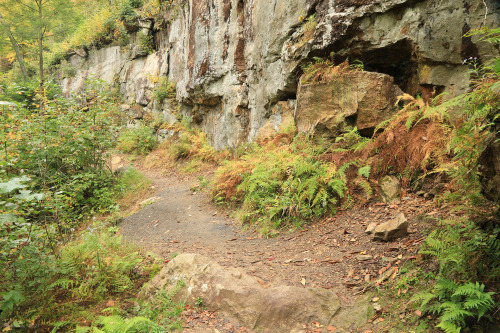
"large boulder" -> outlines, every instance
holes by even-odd
[[[376,126],[396,113],[398,109],[396,105],[398,96],[402,95],[402,91],[395,85],[392,77],[388,75],[379,73],[362,71],[347,70],[339,72],[333,77],[321,82],[312,82],[303,77],[300,82],[297,97],[297,107],[295,119],[298,131],[314,135],[337,136],[344,132],[345,126],[356,126],[361,133],[371,134]]]
[[[257,279],[234,268],[224,268],[205,257],[195,254],[181,254],[168,263],[162,270],[141,292],[142,297],[154,297],[157,291],[175,286],[180,279],[186,284],[179,297],[194,305],[196,300],[201,298],[209,310],[218,311],[224,315],[251,329],[261,332],[301,332],[304,325],[314,321],[324,325],[332,325],[352,332],[366,323],[369,313],[369,307],[367,302],[362,302],[358,305],[342,309],[340,300],[333,290],[285,286],[264,288]]]

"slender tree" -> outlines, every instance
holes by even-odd
[[[33,47],[37,58],[39,73],[39,80],[40,88],[43,94],[44,76],[44,50],[46,47],[46,38],[52,36],[53,27],[62,24],[66,24],[65,20],[69,20],[68,25],[72,25],[71,18],[74,15],[69,15],[73,6],[73,2],[68,0],[1,0],[0,9],[9,14],[10,23],[3,15],[3,22],[4,30],[8,28],[14,40],[18,37],[27,45]]]
[[[9,39],[16,54],[16,57],[19,63],[22,74],[25,81],[27,81],[28,77],[24,62],[24,58],[16,39],[12,33],[9,25],[5,20],[0,10],[0,23],[2,26],[4,31],[7,35]]]

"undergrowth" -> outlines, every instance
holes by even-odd
[[[367,180],[371,169],[359,161],[354,161],[344,164],[336,164],[322,161],[319,157],[329,149],[328,144],[322,144],[302,134],[295,134],[295,129],[291,128],[277,135],[275,139],[252,147],[245,152],[239,159],[227,161],[217,170],[213,183],[212,194],[216,202],[237,204],[240,208],[238,215],[243,222],[257,223],[263,233],[269,233],[280,227],[296,227],[328,214],[334,214],[341,204],[350,202],[352,193],[348,185],[353,189],[360,185],[366,197],[371,197],[371,186]]]
[[[40,97],[36,91],[19,95],[19,107],[2,107],[0,115],[4,121],[0,133],[0,236],[2,240],[0,244],[0,320],[5,330],[30,331],[68,331],[80,326],[90,326],[94,322],[93,330],[105,329],[105,319],[94,320],[111,304],[120,310],[125,322],[137,324],[145,320],[124,318],[137,316],[127,311],[136,296],[138,289],[158,271],[159,266],[152,257],[139,253],[126,244],[116,233],[120,216],[118,203],[125,205],[132,203],[130,197],[148,190],[149,184],[133,169],[123,173],[114,174],[108,166],[110,151],[116,141],[117,126],[113,123],[117,106],[99,81],[88,81],[86,92],[72,100],[63,99],[55,93],[52,99]],[[30,110],[34,104],[43,106],[41,110]],[[174,310],[180,305],[170,304]],[[154,325],[162,325],[159,319]]]
[[[125,153],[133,154],[138,155],[145,155],[151,152],[158,144],[158,140],[152,128],[141,123],[136,127],[126,128],[121,131],[118,138],[117,149]]]

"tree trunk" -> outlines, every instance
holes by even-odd
[[[42,114],[44,110],[45,96],[44,84],[43,55],[43,47],[44,27],[42,23],[43,18],[42,5],[43,7],[42,0],[38,0],[36,1],[38,8],[38,14],[40,22],[38,29],[38,36],[39,58],[39,78],[40,96],[39,109]]]
[[[10,28],[6,21],[4,19],[1,13],[0,14],[0,22],[6,32],[15,51],[17,59],[19,63],[22,74],[25,81],[27,81],[28,77],[24,62],[23,56],[19,48],[19,46],[15,38],[10,30]]]

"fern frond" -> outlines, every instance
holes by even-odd
[[[441,329],[446,333],[459,333],[461,332],[461,328],[450,322],[441,322],[437,325],[436,326]]]
[[[442,312],[443,310],[443,315],[439,318],[441,322],[457,322],[463,324],[466,317],[473,316],[473,313],[467,310],[463,309],[460,303],[450,302],[445,302],[441,304]]]
[[[69,290],[75,286],[75,281],[70,279],[64,278],[60,278],[62,279],[59,279],[50,285],[49,284],[49,289],[53,289],[56,287],[61,288],[67,290]]]
[[[368,178],[369,178],[370,175],[371,167],[370,165],[365,165],[367,166],[361,167],[358,170],[358,174],[363,177]]]

